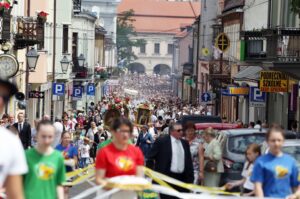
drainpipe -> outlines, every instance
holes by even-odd
[[[268,0],[268,15],[267,28],[271,28],[271,20],[272,16],[271,18],[272,12],[272,0]]]

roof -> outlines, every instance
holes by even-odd
[[[175,34],[179,32],[181,27],[193,24],[196,18],[200,15],[200,11],[201,7],[199,2],[174,2],[163,0],[123,0],[118,7],[118,12],[119,16],[122,12],[132,9],[135,13],[133,25],[137,32],[154,33],[162,33]]]
[[[258,81],[260,78],[260,72],[263,68],[259,66],[250,66],[245,69],[241,71],[235,75],[234,80],[249,81]]]

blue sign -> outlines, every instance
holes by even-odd
[[[203,102],[207,102],[211,101],[211,97],[210,93],[203,93],[201,97],[202,101]]]
[[[266,101],[266,94],[265,92],[261,92],[259,88],[257,87],[250,87],[250,106],[255,107],[265,107]]]
[[[73,86],[73,97],[78,98],[82,98],[83,88],[82,86]]]
[[[95,96],[95,85],[93,83],[89,83],[87,86],[87,95],[91,96]]]
[[[52,89],[53,95],[62,96],[65,94],[65,87],[64,83],[53,83],[53,85]]]

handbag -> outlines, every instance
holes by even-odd
[[[217,172],[217,163],[215,161],[209,160],[205,165],[204,171],[205,170],[207,172]]]

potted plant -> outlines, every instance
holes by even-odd
[[[10,0],[0,0],[0,15],[3,16],[4,12],[9,10],[11,7],[11,5]]]
[[[47,20],[47,16],[50,15],[46,12],[42,11],[40,11],[37,16],[38,22],[41,23],[45,23]]]

